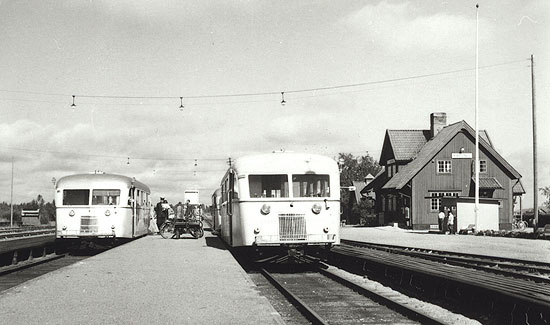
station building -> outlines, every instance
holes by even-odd
[[[379,163],[385,168],[370,183],[361,190],[362,195],[374,191],[376,195],[375,210],[382,225],[397,223],[401,226],[413,229],[426,230],[438,224],[438,215],[443,201],[448,202],[459,220],[461,211],[455,211],[458,202],[464,202],[473,204],[475,193],[475,130],[463,120],[447,126],[446,113],[431,113],[430,118],[430,130],[386,130]],[[494,218],[494,223],[498,229],[511,229],[515,197],[525,193],[521,183],[521,176],[494,148],[487,132],[480,131],[479,147],[480,157],[479,191],[480,201],[483,205],[495,207],[481,218]]]

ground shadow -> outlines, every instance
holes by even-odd
[[[205,238],[207,247],[210,247],[223,250],[227,250],[226,246],[225,245],[221,240],[219,237],[211,236],[206,236]]]

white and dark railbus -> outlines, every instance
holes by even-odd
[[[227,171],[221,182],[220,191],[213,194],[213,200],[219,213],[219,234],[226,243],[233,247],[254,247],[258,250],[274,247],[301,252],[310,248],[329,247],[340,243],[340,185],[338,164],[332,159],[321,155],[293,153],[272,153],[248,156],[237,159]]]
[[[150,190],[148,186],[130,177],[99,172],[85,174],[78,174],[63,177],[57,181],[55,193],[56,211],[56,236],[57,240],[85,239],[89,240],[106,238],[111,239],[121,238],[128,239],[139,237],[147,234],[150,220],[150,213],[152,208]]]

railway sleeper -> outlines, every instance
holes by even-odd
[[[496,324],[550,324],[550,312],[542,307],[533,306],[526,302],[518,301],[503,295],[477,287],[454,281],[450,278],[428,276],[420,272],[402,269],[353,256],[347,256],[343,254],[332,254],[329,259],[330,263],[355,274],[364,275],[383,284],[391,287],[395,290],[407,295],[439,305],[452,311],[478,320],[483,323]]]

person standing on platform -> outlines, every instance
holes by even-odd
[[[160,196],[160,200],[155,207],[156,219],[157,226],[160,230],[161,225],[163,224],[165,220],[163,210],[163,206],[164,198]]]
[[[191,215],[191,210],[192,208],[190,204],[190,201],[191,200],[187,199],[185,205],[184,215],[185,219],[188,219]]]
[[[176,219],[183,219],[183,206],[182,202],[178,202],[178,204],[176,206]]]
[[[454,216],[452,212],[452,210],[450,210],[448,214],[448,223],[447,221],[448,230],[449,234],[454,234]]]
[[[444,213],[445,208],[441,207],[440,206],[440,211],[438,215],[438,224],[440,233],[442,233],[445,231],[444,228],[445,211]]]

